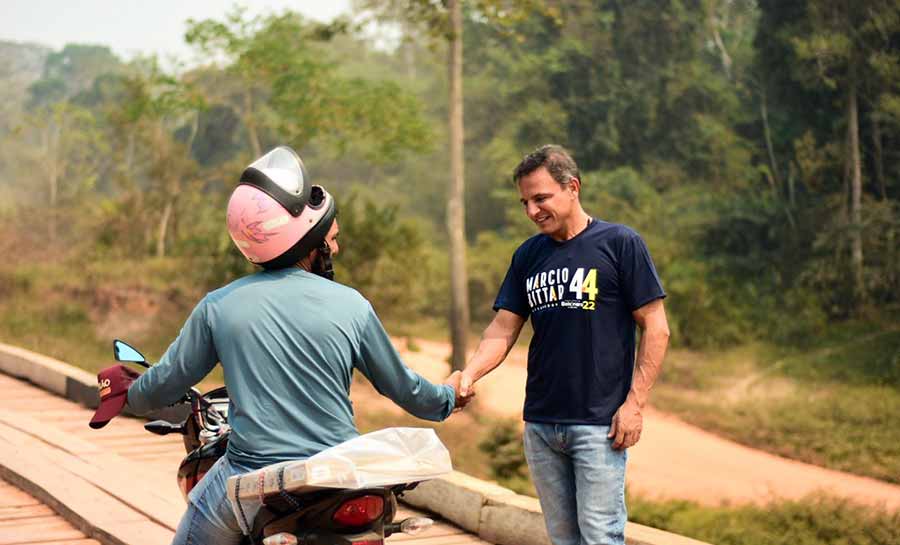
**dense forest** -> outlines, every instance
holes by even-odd
[[[472,330],[488,321],[493,298],[516,244],[533,232],[518,203],[510,174],[520,157],[539,145],[553,141],[570,148],[583,171],[585,208],[596,217],[631,225],[646,238],[667,290],[675,343],[687,347],[718,347],[760,338],[778,342],[809,343],[832,327],[852,321],[896,329],[900,297],[900,213],[900,2],[890,0],[751,1],[747,0],[463,2],[461,31],[454,32],[442,3],[398,1],[356,3],[353,16],[322,25],[290,11],[251,19],[239,10],[220,20],[189,21],[184,38],[206,62],[191,66],[167,66],[152,58],[121,59],[103,45],[71,44],[58,51],[22,44],[0,43],[0,81],[4,82],[0,127],[0,249],[14,261],[78,263],[166,258],[186,269],[205,271],[204,290],[250,270],[231,246],[223,225],[225,201],[244,165],[269,148],[282,143],[298,148],[313,176],[339,198],[344,252],[338,263],[341,280],[359,288],[388,317],[447,319],[451,287],[447,204],[451,173],[449,44],[460,37],[464,138],[464,234]]]

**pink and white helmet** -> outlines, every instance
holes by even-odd
[[[335,217],[336,209],[333,198],[320,186],[310,185],[301,158],[289,147],[279,146],[256,160],[243,171],[238,186],[231,195],[227,210],[228,231],[234,243],[248,260],[267,269],[277,269],[292,266],[315,249],[322,245]]]

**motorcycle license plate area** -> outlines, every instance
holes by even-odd
[[[397,485],[431,479],[450,473],[452,468],[449,452],[432,429],[416,428],[388,428],[360,436],[325,450],[307,459],[274,464],[253,472],[229,478],[227,488],[232,507],[244,533],[249,534],[252,522],[267,496],[284,492],[296,494],[323,489],[358,489]],[[350,542],[361,545],[368,541]]]

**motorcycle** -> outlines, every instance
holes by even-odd
[[[366,486],[359,488],[342,488],[314,486],[291,490],[285,484],[283,464],[276,464],[270,475],[278,475],[278,486],[253,492],[261,500],[247,512],[238,493],[229,496],[245,534],[243,543],[270,545],[383,545],[386,538],[397,532],[415,536],[428,529],[434,522],[424,517],[411,517],[395,523],[397,500],[403,493],[416,487],[418,482],[381,483],[377,486]],[[157,435],[182,434],[186,454],[179,466],[177,474],[178,485],[185,500],[190,492],[204,477],[216,461],[225,454],[231,429],[228,424],[229,397],[225,386],[203,393],[192,387],[176,405],[189,408],[189,412],[180,423],[157,420],[144,424],[146,430]],[[115,359],[120,362],[136,363],[149,369],[150,365],[137,349],[120,340],[113,342]],[[255,483],[258,477],[242,480]]]

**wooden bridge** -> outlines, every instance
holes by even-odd
[[[102,430],[90,430],[88,423],[93,411],[21,380],[0,373],[0,474],[5,480],[0,486],[0,545],[39,543],[43,545],[118,543],[125,545],[159,545],[170,543],[185,505],[176,483],[175,472],[184,453],[181,436],[155,436],[143,430],[143,421],[125,417],[116,418]],[[416,545],[463,545],[488,543],[445,521],[437,520],[432,529],[419,536],[395,535],[386,541]],[[411,516],[413,511],[403,508],[399,516]]]

